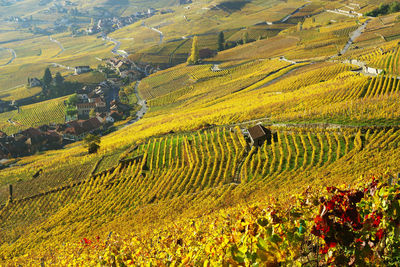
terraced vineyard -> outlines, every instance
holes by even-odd
[[[118,121],[117,130],[101,137],[100,149],[91,154],[83,143],[77,142],[59,150],[46,151],[28,157],[4,160],[9,167],[0,170],[0,265],[31,266],[39,265],[64,266],[68,265],[113,266],[138,265],[175,266],[316,266],[390,266],[396,264],[399,248],[399,196],[400,126],[399,12],[370,19],[361,15],[379,6],[374,2],[351,3],[334,1],[302,2],[295,0],[287,2],[257,0],[245,1],[222,1],[186,3],[160,9],[152,16],[107,34],[121,42],[121,46],[140,67],[163,69],[129,85],[137,84],[138,94],[132,97],[131,105],[139,99],[147,106],[144,116],[126,125]],[[70,75],[72,66],[89,65],[93,68],[111,56],[112,43],[102,39],[100,35],[81,35],[68,31],[51,35],[59,44],[44,36],[36,36],[10,29],[12,22],[0,25],[0,37],[5,40],[2,46],[15,49],[18,56],[10,65],[2,66],[0,75],[1,99],[35,94],[36,89],[23,88],[27,77],[42,77],[44,67],[60,64],[56,69],[64,75]],[[17,110],[0,114],[0,130],[9,134],[44,124],[65,122],[65,97],[23,107]],[[266,141],[260,146],[251,146],[249,128],[259,123],[266,127]],[[216,55],[202,60],[196,66],[185,63],[195,35],[199,42],[193,53]],[[77,76],[66,76],[68,80],[94,84],[105,79],[102,73],[93,72]],[[134,12],[136,1],[123,12],[117,4],[109,11],[113,14]],[[124,89],[125,83],[115,78],[114,83]],[[217,37],[224,32],[224,43]],[[7,60],[2,52],[1,62]]]
[[[3,240],[13,240],[22,234],[26,236],[18,240],[15,248],[19,248],[13,252],[2,246],[2,253],[23,253],[23,242],[29,242],[33,247],[43,233],[38,232],[30,236],[26,230],[27,223],[47,221],[41,226],[53,231],[54,240],[64,235],[80,236],[85,230],[80,227],[75,230],[64,228],[60,222],[67,220],[71,223],[77,223],[81,226],[90,223],[92,233],[103,227],[106,221],[110,222],[129,212],[139,211],[143,205],[160,204],[187,198],[190,202],[205,201],[211,194],[222,199],[236,190],[247,190],[260,185],[273,187],[282,184],[286,184],[288,176],[308,173],[320,169],[324,169],[338,161],[345,162],[361,151],[368,153],[378,148],[383,149],[397,146],[400,140],[399,131],[368,130],[363,133],[356,130],[328,130],[297,128],[277,129],[272,138],[260,148],[249,148],[238,127],[233,130],[217,128],[212,130],[183,135],[171,135],[152,139],[138,146],[125,156],[133,160],[120,164],[114,169],[95,176],[86,175],[87,178],[65,186],[60,186],[44,193],[24,200],[17,200],[25,195],[18,194],[12,203],[9,203],[1,209],[1,231]],[[43,175],[58,177],[65,175],[65,171],[47,172]],[[78,173],[73,173],[70,177],[79,177]],[[88,162],[88,169],[94,165]]]
[[[0,114],[0,130],[8,134],[12,134],[30,127],[36,127],[47,124],[56,123],[65,123],[65,106],[64,101],[68,98],[67,97],[63,97],[34,104],[28,105],[21,107],[17,110],[12,111],[3,113]]]

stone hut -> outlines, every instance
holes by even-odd
[[[248,129],[249,135],[251,142],[251,146],[262,146],[263,144],[266,140],[270,140],[272,135],[270,130],[266,129],[266,128],[259,124],[260,125],[257,125]]]

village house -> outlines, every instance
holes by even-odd
[[[270,140],[272,135],[270,130],[266,129],[266,128],[259,124],[255,126],[248,129],[249,135],[251,142],[251,146],[262,146],[263,144],[266,140]]]
[[[119,113],[128,114],[131,109],[129,105],[127,105],[115,100],[114,100],[110,102],[111,107],[110,108],[111,111],[117,111]]]
[[[78,103],[77,105],[78,117],[88,117],[91,110],[95,110],[96,108],[96,103],[92,102],[91,103],[87,102],[88,103]]]
[[[67,123],[67,127],[63,132],[63,134],[64,138],[77,141],[77,140],[81,140],[84,136],[90,133],[92,133],[100,129],[103,125],[101,121],[96,117],[86,120],[77,120]]]
[[[120,74],[121,78],[125,79],[126,78],[130,80],[128,81],[135,81],[140,79],[143,78],[143,74],[140,72],[136,70],[125,70],[127,71],[122,71]]]
[[[98,96],[91,98],[93,97],[88,98],[88,102],[80,103],[76,105],[78,113],[78,117],[81,118],[87,118],[92,110],[96,112],[105,112],[107,111],[107,107],[106,103],[103,98],[102,98]]]
[[[114,123],[115,121],[115,119],[109,114],[102,112],[104,113],[98,113],[96,117],[98,118],[100,122],[105,123],[103,124]]]
[[[9,136],[2,132],[0,134],[0,159],[8,158],[13,157],[25,156],[42,150],[49,149],[56,149],[61,147],[63,139],[61,135],[55,131],[52,127],[48,126],[42,126],[39,128],[32,128],[32,127]]]
[[[41,86],[41,81],[37,78],[28,78],[28,82],[30,87],[34,87]]]
[[[93,69],[90,68],[90,66],[76,66],[75,69],[75,73],[76,75],[89,72]]]

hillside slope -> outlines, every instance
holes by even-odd
[[[47,264],[52,265],[118,265],[133,264],[242,265],[267,262],[272,265],[303,263],[363,265],[370,256],[376,265],[393,263],[400,244],[391,235],[398,238],[398,186],[393,182],[399,173],[400,125],[400,76],[398,67],[400,55],[397,13],[375,18],[368,18],[341,11],[349,5],[338,2],[268,2],[255,0],[250,2],[236,1],[197,2],[174,8],[174,13],[159,14],[112,33],[113,38],[135,38],[148,31],[136,45],[124,44],[132,53],[130,59],[149,66],[169,67],[151,74],[140,81],[137,88],[140,98],[145,99],[148,110],[143,118],[101,138],[100,150],[90,155],[83,143],[74,143],[61,150],[49,151],[21,159],[13,166],[0,171],[0,263],[7,265]],[[75,58],[65,54],[56,62],[74,62],[87,58],[93,63],[98,52],[105,56],[111,48],[96,37],[78,37],[83,42],[78,45],[66,36],[60,35],[70,53],[78,51]],[[43,111],[39,103],[2,116],[6,122],[10,114],[27,126],[46,121],[39,115],[49,110],[57,113],[57,120],[63,120],[62,99],[55,99]],[[224,49],[194,65],[184,63],[191,47],[193,34],[198,34],[201,49],[215,50],[218,46],[217,37],[221,30],[226,37]],[[328,204],[322,198],[335,199],[361,218],[349,216],[329,221],[323,216]],[[270,132],[261,146],[251,146],[248,128],[261,124]],[[359,12],[367,12],[376,6],[366,2],[354,8]],[[353,239],[347,243],[337,236],[351,232]],[[320,193],[323,188],[347,184],[339,190],[329,188],[329,194]],[[389,195],[393,213],[383,206]],[[338,223],[327,230],[321,223]],[[371,181],[372,176],[380,179],[379,185]],[[359,201],[350,203],[354,193]],[[330,232],[330,239],[320,231]],[[277,218],[271,210],[279,210]],[[150,36],[149,46],[143,43]],[[288,254],[282,248],[290,248]]]

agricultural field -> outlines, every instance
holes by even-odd
[[[84,84],[98,84],[106,80],[105,75],[102,73],[97,71],[94,71],[90,72],[77,75],[70,75],[65,78],[65,81],[72,82],[76,82]]]
[[[9,90],[5,90],[1,91],[0,95],[0,99],[6,101],[18,100],[28,98],[34,96],[38,94],[42,91],[42,87],[31,87],[24,85],[23,86],[15,88],[13,88]]]
[[[399,208],[397,204],[400,151],[400,49],[398,37],[398,13],[372,18],[334,10],[339,8],[364,13],[376,8],[379,3],[368,1],[349,3],[333,1],[199,1],[178,5],[176,0],[148,3],[172,9],[112,32],[109,36],[121,42],[121,49],[130,53],[129,58],[142,66],[161,67],[158,71],[128,85],[136,90],[127,100],[146,111],[136,121],[119,122],[117,130],[101,137],[97,153],[89,153],[87,142],[75,142],[60,150],[46,151],[18,159],[8,159],[14,163],[0,171],[0,265],[99,265],[122,266],[126,265],[259,266],[333,265],[337,266],[394,265],[399,250],[398,235]],[[44,68],[50,65],[52,73],[60,71],[67,81],[94,84],[104,80],[104,75],[98,71],[72,76],[73,66],[89,65],[94,69],[112,54],[114,44],[94,35],[74,37],[68,32],[47,36],[31,36],[21,32],[0,45],[14,50],[17,57],[8,65],[0,67],[0,100],[12,100],[37,94],[41,89],[25,87],[27,77],[42,77]],[[8,134],[39,125],[64,122],[67,96],[21,107],[17,110],[0,114],[0,130]],[[132,1],[126,10],[123,2],[102,1],[98,4],[117,14],[128,14],[134,10],[146,9],[141,2]],[[195,34],[199,41],[193,51],[206,48],[217,54],[189,65],[186,60],[193,47],[192,41]],[[264,126],[265,140],[260,146],[252,145],[251,126]],[[222,30],[227,43],[237,46],[218,51],[218,35]],[[78,4],[96,13],[102,11],[92,7],[94,0]],[[0,50],[0,64],[7,61],[5,50]],[[8,29],[6,24],[0,27],[0,36]]]
[[[356,169],[347,160],[363,162],[368,169],[378,167],[366,163],[377,148],[381,148],[378,157],[388,155],[388,148],[394,148],[399,141],[398,131],[367,130],[364,134],[356,130],[326,130],[294,128],[277,128],[271,143],[266,143],[259,149],[249,149],[240,131],[230,131],[221,127],[212,130],[183,135],[174,135],[151,139],[147,142],[140,145],[129,156],[143,155],[143,157],[124,166],[120,165],[115,169],[67,187],[60,187],[50,193],[41,195],[28,200],[16,201],[3,209],[1,215],[9,219],[2,223],[3,236],[12,239],[25,232],[27,221],[43,222],[46,227],[47,232],[37,231],[33,234],[24,235],[23,240],[18,241],[14,246],[21,253],[23,248],[22,242],[29,242],[33,247],[40,244],[38,237],[50,232],[55,243],[66,235],[81,238],[83,234],[89,238],[86,229],[65,227],[61,222],[69,216],[77,226],[90,224],[91,237],[103,229],[121,225],[120,232],[127,226],[136,224],[140,217],[146,221],[151,219],[155,212],[165,218],[169,217],[179,203],[191,203],[190,211],[186,211],[185,216],[199,214],[209,208],[212,202],[217,207],[226,207],[246,200],[239,198],[246,192],[253,192],[251,199],[265,197],[266,192],[277,195],[280,189],[297,184],[299,192],[306,187],[305,181],[318,181],[321,185],[333,179],[342,179],[340,170],[351,168],[353,173]],[[137,211],[136,216],[124,222],[125,215],[131,211]],[[323,178],[312,171],[321,169],[327,175]],[[69,213],[65,214],[62,210],[63,205],[70,205]],[[19,253],[5,247],[1,253]],[[382,157],[379,164],[395,164],[395,160],[383,163]],[[10,221],[19,221],[19,225],[6,223]],[[146,202],[145,209],[138,208]],[[300,179],[301,174],[309,180]],[[163,223],[158,222],[157,227],[162,227]],[[50,216],[53,220],[44,222]],[[239,161],[241,168],[235,167]],[[37,253],[36,257],[43,256]],[[23,261],[29,259],[19,258]]]
[[[0,130],[8,134],[12,134],[25,129],[32,127],[36,127],[47,124],[56,123],[65,123],[65,106],[64,102],[68,96],[37,103],[20,107],[19,110],[15,110],[7,112],[0,113]]]

